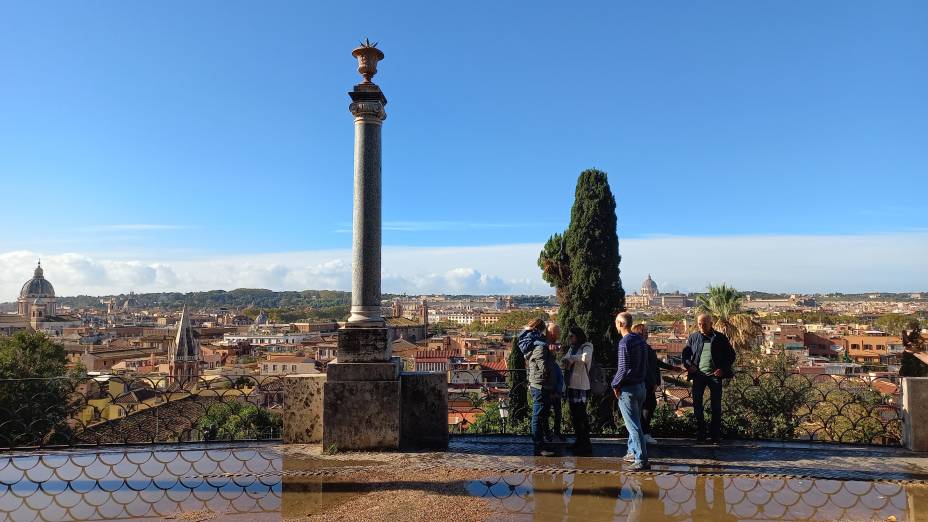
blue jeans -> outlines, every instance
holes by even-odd
[[[551,396],[549,391],[530,387],[533,404],[531,426],[533,441],[536,446],[544,443],[544,436],[548,429],[548,422],[551,406]]]
[[[641,411],[646,393],[644,382],[639,384],[621,386],[618,405],[629,434],[627,444],[629,453],[635,456],[635,463],[648,463],[647,448],[645,441],[641,420]]]

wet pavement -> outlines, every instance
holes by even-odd
[[[928,456],[894,448],[792,443],[731,442],[719,447],[694,445],[691,441],[665,440],[651,447],[653,470],[634,473],[623,471],[624,440],[597,440],[593,456],[533,457],[531,441],[522,437],[458,437],[453,438],[448,452],[372,452],[323,455],[320,446],[261,444],[105,448],[0,455],[0,521],[9,520],[360,520],[484,520],[888,520],[928,520]]]

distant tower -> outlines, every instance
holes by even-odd
[[[42,322],[44,322],[47,314],[47,306],[39,301],[39,299],[35,299],[30,309],[30,324],[33,330],[38,330]]]
[[[199,375],[199,347],[191,328],[186,303],[183,308],[174,343],[168,354],[169,371],[171,379],[170,384],[175,388],[190,388],[195,386]]]
[[[399,300],[400,299],[395,299],[392,304],[391,311],[392,317],[397,318],[403,316],[403,307]]]
[[[419,316],[420,324],[426,325],[426,332],[428,325],[428,305],[426,299],[422,299],[419,308]]]
[[[513,301],[513,297],[510,295],[505,298],[505,304],[506,310],[512,310],[514,307]]]

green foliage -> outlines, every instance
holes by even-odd
[[[468,426],[466,432],[472,434],[498,433],[502,431],[503,427],[498,403],[491,402],[486,405],[483,412],[476,420],[476,421]]]
[[[537,318],[540,318],[546,321],[551,317],[541,309],[528,310],[520,309],[511,311],[500,315],[498,322],[488,325],[479,325],[475,323],[468,331],[477,331],[489,333],[511,333],[520,332],[526,324]]]
[[[198,420],[196,427],[203,435],[203,440],[248,440],[273,438],[279,434],[282,426],[281,415],[247,402],[233,401],[212,406],[206,414]]]
[[[810,439],[848,443],[888,443],[901,440],[901,423],[890,418],[884,419],[879,407],[888,400],[864,379],[857,377],[808,376],[794,373],[795,360],[785,355],[763,358],[757,372],[740,372],[726,385],[723,396],[723,425],[728,437],[750,439]]]
[[[77,409],[78,394],[73,393],[81,374],[81,369],[68,371],[66,353],[62,345],[55,343],[43,333],[22,331],[0,340],[0,379],[11,379],[0,381],[0,443],[11,446],[65,443],[71,434],[71,429],[65,422]]]
[[[667,404],[663,403],[658,405],[653,414],[651,425],[651,431],[654,437],[664,437],[687,438],[691,437],[697,432],[697,427],[694,415],[691,411],[680,414],[673,408]]]
[[[528,405],[528,390],[527,375],[524,357],[518,347],[518,342],[515,337],[512,342],[512,346],[508,355],[507,366],[509,370],[507,374],[507,380],[509,387],[509,398],[510,422],[515,423],[521,422],[530,417]]]
[[[812,380],[804,376],[793,373],[796,360],[784,354],[767,360],[768,366],[762,369],[764,373],[737,372],[735,377],[728,383],[723,394],[723,409],[725,413],[722,424],[728,434],[737,438],[757,438],[794,439],[802,419],[801,414],[812,398],[813,386]]]
[[[570,268],[564,235],[556,232],[549,239],[544,246],[539,256],[538,265],[542,272],[543,279],[556,289],[557,298],[559,303],[569,302],[568,288],[570,281]]]
[[[461,328],[460,325],[446,321],[442,321],[435,323],[430,323],[428,326],[428,332],[430,336],[442,336],[450,332],[455,331]]]
[[[913,321],[917,323],[917,320],[913,314],[890,313],[881,316],[874,321],[873,326],[887,333],[894,335],[899,335],[905,332],[906,330]]]

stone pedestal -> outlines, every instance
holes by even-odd
[[[924,452],[928,450],[928,410],[925,406],[928,402],[928,377],[905,377],[902,381],[903,442],[908,450]]]
[[[348,326],[339,331],[337,346],[337,362],[342,363],[351,363],[390,362],[392,353],[390,346],[388,329],[384,327],[358,327]]]
[[[390,381],[362,381],[326,382],[324,396],[324,412],[323,447],[327,449],[333,447],[341,451],[352,450],[389,450],[398,448],[400,439],[400,380]]]
[[[448,445],[447,375],[443,373],[431,372],[403,372],[401,376],[401,447],[405,448],[446,450]]]
[[[283,425],[282,438],[284,444],[317,444],[322,442],[323,436],[323,405],[324,385],[327,379],[326,374],[296,374],[283,377],[283,408],[282,421]]]

